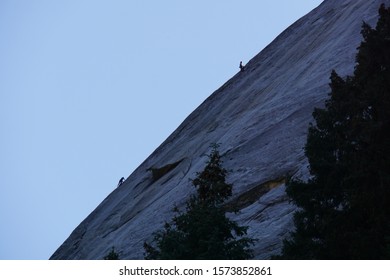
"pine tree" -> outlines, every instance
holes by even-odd
[[[117,252],[115,251],[115,247],[112,247],[111,251],[104,257],[104,260],[119,260],[119,256]]]
[[[281,258],[296,259],[390,259],[390,120],[390,9],[381,4],[379,11],[379,19],[375,29],[364,23],[362,29],[363,40],[358,50],[354,75],[342,79],[334,70],[331,75],[331,94],[323,109],[315,109],[313,114],[316,124],[310,126],[305,151],[309,161],[312,178],[308,182],[290,181],[287,188],[287,192],[299,209],[294,218],[296,228],[289,240],[285,240]]]
[[[197,190],[197,194],[190,197],[186,204],[185,213],[176,208],[174,209],[175,215],[171,222],[165,224],[164,229],[154,233],[153,238],[154,245],[144,242],[145,256],[146,259],[248,259],[252,257],[252,253],[250,246],[255,240],[245,237],[248,227],[240,226],[235,222],[230,220],[226,217],[223,202],[232,195],[232,185],[227,183],[225,179],[227,172],[222,166],[222,162],[220,154],[218,150],[218,145],[213,145],[204,170],[198,173],[196,178],[192,180],[192,184]]]

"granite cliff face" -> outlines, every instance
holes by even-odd
[[[282,241],[293,227],[292,216],[295,208],[286,198],[284,180],[286,174],[307,178],[309,174],[303,149],[313,107],[322,107],[329,92],[328,84],[331,70],[335,69],[342,77],[353,72],[356,49],[361,40],[360,31],[363,20],[375,26],[379,4],[390,5],[390,0],[325,0],[321,5],[289,27],[261,52],[248,62],[244,71],[238,73],[217,90],[192,113],[183,122],[153,153],[79,225],[53,255],[50,259],[102,259],[114,245],[122,259],[143,259],[143,242],[151,239],[151,234],[171,218],[173,205],[183,206],[185,201],[194,190],[188,180],[204,168],[205,156],[211,143],[221,143],[220,150],[224,157],[224,167],[231,171],[227,180],[234,185],[234,194],[229,203],[242,209],[238,215],[230,214],[243,225],[249,225],[248,236],[259,239],[254,248],[255,258],[262,259],[279,252]]]

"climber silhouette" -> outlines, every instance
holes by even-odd
[[[245,67],[242,63],[242,61],[240,61],[240,66],[239,64],[240,71],[244,71]]]
[[[125,178],[123,176],[119,181],[117,187],[118,187],[124,182]]]

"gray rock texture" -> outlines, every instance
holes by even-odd
[[[197,172],[203,170],[210,143],[221,143],[220,150],[224,157],[224,167],[231,171],[227,179],[233,186],[234,195],[229,202],[242,209],[238,215],[228,214],[242,225],[249,225],[249,236],[258,239],[254,249],[256,259],[266,259],[280,251],[283,240],[293,228],[292,217],[296,207],[289,202],[285,192],[285,175],[292,175],[307,179],[309,175],[304,150],[308,126],[311,121],[314,107],[322,107],[330,91],[328,86],[331,70],[335,69],[342,77],[353,73],[356,50],[362,39],[360,32],[362,21],[375,25],[380,4],[390,5],[390,0],[325,0],[321,5],[294,23],[277,37],[273,42],[247,63],[245,70],[236,74],[209,97],[193,112],[182,123],[148,158],[79,225],[53,255],[50,259],[102,259],[114,245],[122,259],[143,259],[143,241],[150,241],[152,233],[161,228],[165,221],[171,221],[173,205],[182,207],[190,194],[195,191],[189,182],[189,178],[195,178]]]

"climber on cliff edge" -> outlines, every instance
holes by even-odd
[[[245,67],[242,63],[242,61],[240,61],[240,63],[239,67],[241,72],[244,71]]]
[[[123,184],[123,183],[125,180],[125,179],[123,176],[119,181],[117,187],[118,187]]]

